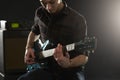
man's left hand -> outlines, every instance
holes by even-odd
[[[64,56],[63,51],[63,46],[60,44],[59,43],[55,49],[54,53],[54,57],[57,62],[61,67],[66,68],[70,67],[70,56],[68,52],[66,51]]]

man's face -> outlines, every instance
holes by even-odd
[[[50,13],[56,13],[58,9],[59,5],[61,1],[62,0],[40,0],[41,3],[44,8]]]

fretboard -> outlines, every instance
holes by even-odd
[[[42,50],[42,54],[44,58],[52,56],[54,53],[55,48],[51,49],[43,51]],[[75,43],[70,44],[65,46],[67,50],[67,51],[71,51],[75,49]]]

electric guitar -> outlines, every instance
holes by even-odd
[[[85,39],[78,42],[69,44],[65,46],[62,47],[69,52],[69,51],[76,50],[80,50],[81,52],[94,53],[94,51],[96,48],[97,40],[95,36],[91,36],[93,37],[86,37]],[[46,50],[46,47],[49,46],[50,43],[48,39],[43,45],[43,46],[40,45],[38,41],[37,40],[34,44],[34,47],[36,59],[38,62],[38,60],[41,61],[46,58],[52,56],[53,56],[55,48],[49,49]],[[35,63],[35,64],[28,65],[27,67],[27,71],[30,71],[34,69],[40,68],[40,67],[39,63]]]

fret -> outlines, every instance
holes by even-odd
[[[66,45],[66,47],[67,51],[71,51],[75,49],[75,43],[71,43],[73,44]]]
[[[53,55],[54,54],[54,50],[56,49],[50,49],[48,50],[42,51],[43,58],[44,57],[48,57]]]

